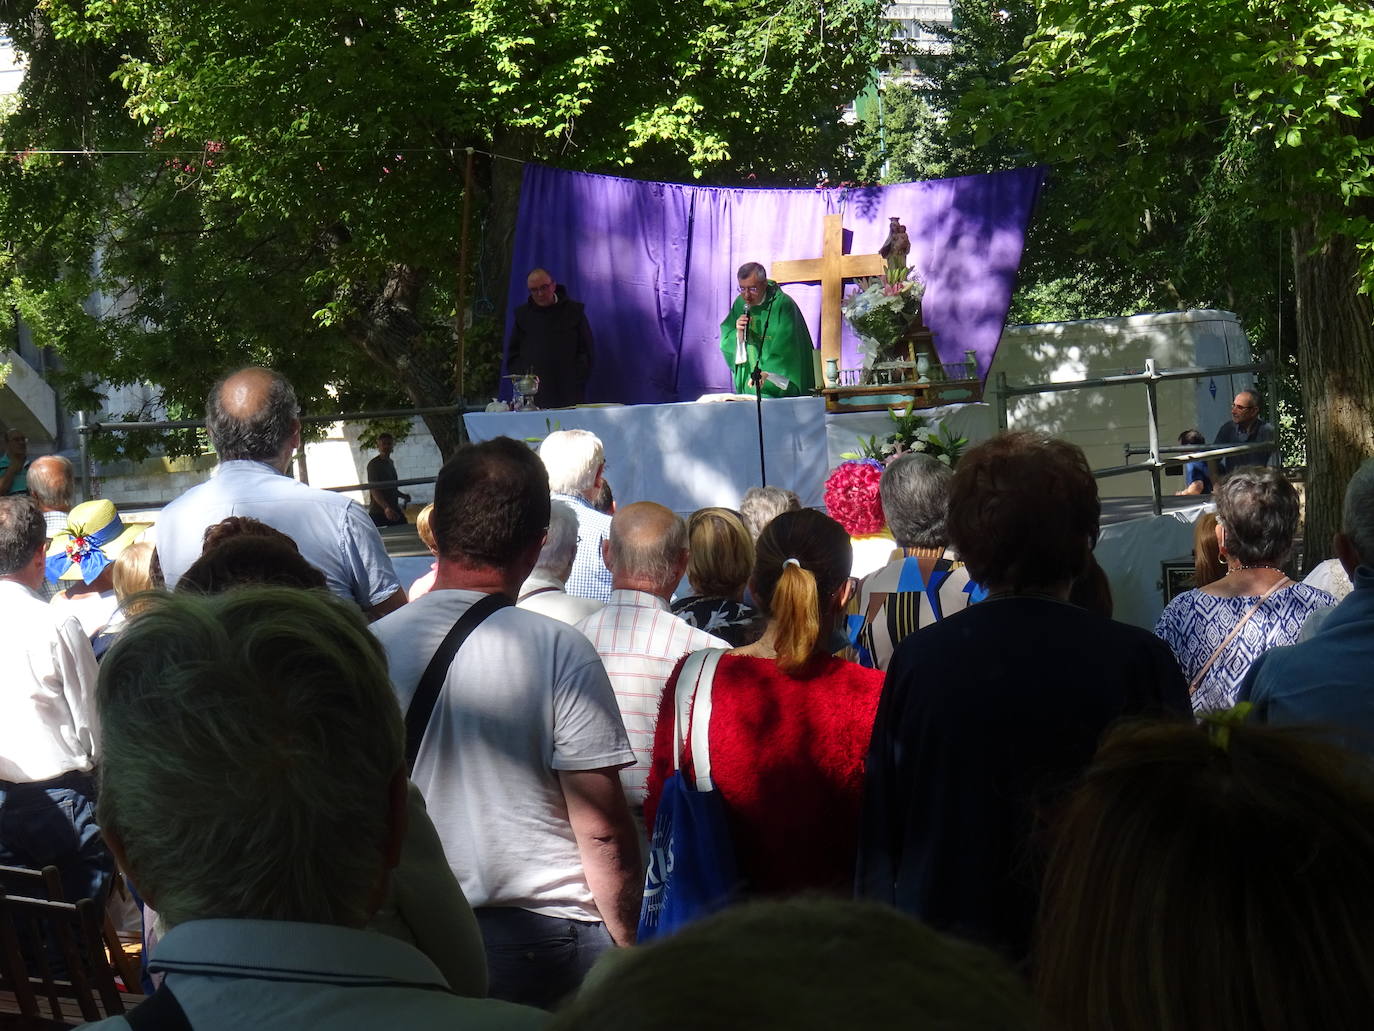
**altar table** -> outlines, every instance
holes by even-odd
[[[684,515],[706,506],[736,507],[747,488],[760,484],[755,404],[743,401],[716,401],[579,408],[548,411],[479,413],[464,416],[470,439],[480,441],[503,435],[535,441],[546,436],[551,429],[587,429],[601,438],[606,454],[606,474],[618,504],[651,499]],[[886,435],[890,424],[883,413],[826,414],[822,397],[767,399],[762,403],[768,484],[794,490],[805,507],[823,508],[823,482],[843,452],[858,450],[858,435]],[[924,413],[975,443],[996,433],[995,417],[989,404],[951,405]]]

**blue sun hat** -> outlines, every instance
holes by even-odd
[[[123,523],[113,503],[106,498],[80,503],[69,512],[66,528],[53,537],[46,555],[46,578],[52,582],[81,580],[90,585],[130,544],[137,541],[152,524],[148,523]]]

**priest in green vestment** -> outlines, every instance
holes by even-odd
[[[774,281],[768,280],[763,265],[749,261],[738,271],[739,293],[721,325],[721,348],[727,367],[731,369],[735,393],[752,394],[755,389],[750,377],[761,351],[762,392],[764,397],[792,397],[806,395],[815,388],[812,340],[802,314],[795,303]],[[744,320],[746,305],[750,308],[746,331]]]

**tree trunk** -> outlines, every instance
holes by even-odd
[[[514,239],[525,161],[532,159],[540,136],[532,129],[506,129],[495,134],[492,144],[493,152],[503,157],[492,159],[489,168],[489,205],[485,244],[487,260],[483,269],[482,290],[493,302],[495,316],[502,335],[504,330],[514,245]],[[558,270],[552,270],[556,280],[559,275]],[[530,270],[521,270],[522,275]]]
[[[362,314],[348,326],[349,335],[365,352],[394,377],[415,407],[432,407],[450,404],[455,401],[450,362],[441,355],[428,353],[436,349],[424,346],[425,338],[416,310],[428,272],[408,265],[397,265],[392,267],[382,288],[376,296],[358,306]],[[430,414],[421,416],[444,460],[448,459],[467,438],[459,415]]]
[[[1331,556],[1332,535],[1341,527],[1341,508],[1346,485],[1363,460],[1374,454],[1374,424],[1367,415],[1374,404],[1374,298],[1359,292],[1358,258],[1350,238],[1338,235],[1321,242],[1315,215],[1301,220],[1292,232],[1294,262],[1299,375],[1307,421],[1307,450],[1305,567]]]

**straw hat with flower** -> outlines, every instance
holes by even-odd
[[[69,511],[66,529],[54,535],[46,555],[46,576],[51,581],[83,581],[89,585],[130,545],[139,539],[149,527],[150,523],[124,523],[120,518],[113,503],[105,498],[80,503]]]

